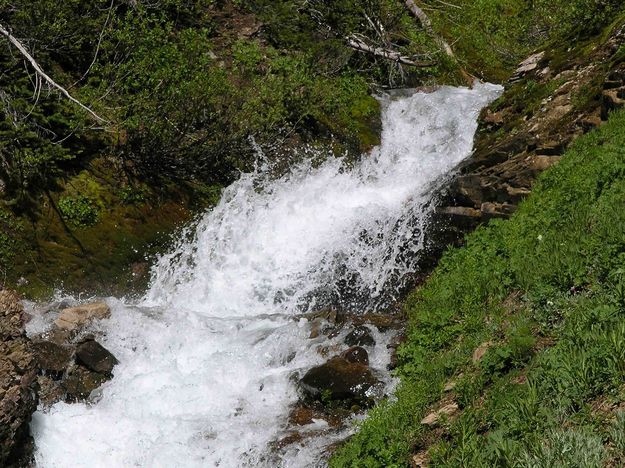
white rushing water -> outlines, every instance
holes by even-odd
[[[132,306],[111,298],[112,317],[96,325],[104,333],[103,344],[119,358],[114,379],[103,386],[90,404],[58,404],[35,415],[32,426],[36,442],[36,462],[40,467],[79,467],[310,466],[320,462],[324,445],[345,434],[308,438],[273,456],[268,447],[285,434],[289,409],[298,399],[292,376],[324,361],[316,350],[319,345],[341,344],[344,337],[309,339],[310,330],[305,320],[293,320],[293,315],[337,304],[356,312],[387,306],[404,277],[413,270],[423,242],[423,229],[431,210],[431,191],[471,150],[479,110],[500,93],[500,87],[477,83],[474,89],[444,88],[430,94],[421,93],[384,103],[382,145],[351,167],[339,158],[331,157],[316,168],[307,160],[279,179],[271,179],[264,167],[245,175],[226,190],[219,205],[204,216],[173,252],[162,257],[154,269],[152,285],[141,304]],[[371,367],[383,370],[388,362],[387,337],[374,331],[378,343],[370,352]],[[327,426],[322,420],[303,428],[316,433]]]

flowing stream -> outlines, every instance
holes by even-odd
[[[317,166],[306,159],[281,178],[272,178],[262,161],[255,172],[244,175],[224,191],[221,202],[183,235],[178,245],[155,264],[151,287],[139,304],[129,304],[110,297],[112,317],[95,325],[104,335],[101,342],[119,358],[114,378],[97,391],[90,403],[60,404],[36,413],[32,425],[36,443],[36,463],[42,467],[79,467],[312,466],[323,463],[324,447],[348,434],[329,431],[326,422],[318,419],[303,429],[312,435],[278,452],[270,447],[286,433],[289,408],[299,399],[292,375],[325,361],[316,350],[319,345],[341,344],[344,336],[310,339],[309,323],[300,314],[336,305],[354,312],[379,311],[393,302],[403,279],[414,270],[433,203],[431,194],[461,160],[470,154],[480,109],[499,95],[500,87],[477,83],[473,89],[445,87],[431,94],[419,93],[395,99],[383,98],[383,144],[352,165],[332,156]],[[378,342],[369,352],[372,367],[382,372],[389,362],[388,337],[372,329]],[[387,392],[392,390],[393,381],[386,376]]]

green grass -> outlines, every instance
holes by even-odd
[[[384,403],[374,410],[358,432],[332,459],[331,467],[407,466],[410,455],[427,449],[433,466],[528,466],[600,466],[604,462],[622,463],[625,457],[623,418],[616,419],[614,408],[624,401],[625,365],[625,112],[616,112],[604,127],[579,139],[560,162],[541,176],[532,194],[509,221],[495,221],[467,236],[465,247],[448,251],[427,283],[412,294],[405,307],[410,319],[407,342],[400,350],[401,365],[398,372],[402,379],[396,401]],[[431,406],[441,399],[446,381],[457,381],[452,394],[461,407],[460,416],[435,431],[419,424]],[[472,362],[473,350],[486,341],[493,344],[478,364]]]

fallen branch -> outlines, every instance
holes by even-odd
[[[347,40],[348,45],[353,49],[358,51],[367,53],[392,61],[415,67],[431,67],[436,64],[433,62],[426,62],[416,61],[409,57],[401,54],[399,52],[388,49],[378,47],[370,46],[360,39],[354,36],[349,36]]]
[[[404,0],[405,4],[412,14],[417,18],[428,35],[433,38],[449,57],[456,59],[452,49],[446,41],[434,31],[431,21],[425,12],[412,0]]]
[[[449,57],[458,64],[461,73],[468,86],[472,87],[476,78],[465,70],[460,64],[455,55],[450,45],[440,36],[435,32],[431,21],[425,12],[416,4],[414,0],[404,0],[405,5],[418,20],[426,32],[438,45],[445,53]]]
[[[109,122],[102,118],[89,108],[72,96],[70,94],[67,90],[55,82],[52,78],[47,75],[18,39],[17,39],[0,23],[0,34],[4,35],[18,50],[32,66],[38,76],[45,81],[51,86],[56,89],[69,100],[77,105],[94,117],[97,120],[101,122]]]

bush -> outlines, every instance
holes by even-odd
[[[65,220],[78,227],[89,227],[94,225],[98,222],[99,214],[99,210],[94,200],[82,195],[80,195],[73,197],[64,197],[59,200],[58,204],[58,208]]]

